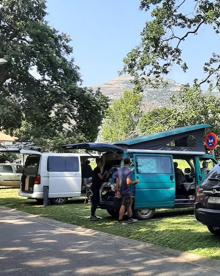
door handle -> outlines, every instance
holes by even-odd
[[[174,180],[174,176],[172,174],[170,177],[170,180],[174,181],[172,180]]]

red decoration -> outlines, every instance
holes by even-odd
[[[205,146],[208,150],[212,150],[215,149],[218,144],[218,136],[214,133],[210,133],[206,135],[205,140]]]

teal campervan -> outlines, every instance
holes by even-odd
[[[139,179],[139,184],[132,188],[134,196],[134,212],[137,218],[142,219],[147,219],[152,217],[158,208],[167,208],[190,207],[194,204],[197,189],[201,184],[209,170],[216,164],[216,160],[212,154],[207,153],[203,143],[205,135],[211,126],[203,124],[184,127],[156,134],[118,142],[114,144],[90,143],[63,145],[66,150],[79,149],[84,149],[91,154],[92,151],[99,152],[102,158],[103,170],[113,171],[120,166],[124,157],[130,157],[133,164],[134,178]],[[114,204],[114,180],[110,177],[102,186],[100,192],[100,207],[106,209],[113,216],[117,216],[118,211]]]

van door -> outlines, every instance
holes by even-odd
[[[156,208],[165,207],[163,208],[173,207],[175,202],[175,190],[176,190],[172,155],[166,155],[134,154],[135,166],[135,177],[139,179],[140,182],[135,186],[135,209],[150,208]]]
[[[49,198],[64,197],[72,197],[81,195],[81,170],[80,165],[79,156],[66,156],[55,155],[51,156],[48,156],[47,165],[48,174],[49,178]]]
[[[196,174],[198,181],[197,180],[199,187],[206,178],[210,170],[211,171],[217,163],[216,160],[207,155],[202,155],[204,156],[197,157],[196,160]]]

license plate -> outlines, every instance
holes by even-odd
[[[213,204],[217,203],[215,204],[220,204],[220,198],[218,197],[209,197],[208,199],[208,203],[215,203]]]

